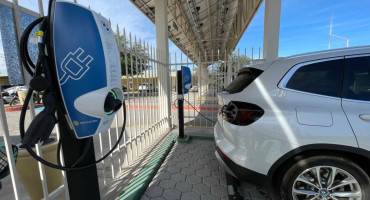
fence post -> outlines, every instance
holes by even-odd
[[[4,105],[4,103],[2,99],[2,95],[0,93],[0,125],[2,134],[1,134],[4,138],[4,140],[6,152],[8,159],[8,164],[12,181],[13,190],[14,190],[15,199],[18,200],[19,198],[19,187],[20,183],[18,175],[16,170],[15,163],[12,146],[9,133],[7,122]]]
[[[181,66],[181,70],[177,70],[177,89],[178,107],[178,111],[179,129],[179,139],[183,139],[184,137],[184,111],[183,104],[184,102],[183,97],[184,99],[183,91],[183,87],[182,72],[182,68]]]
[[[167,117],[168,124],[169,128],[172,128],[171,117],[171,95],[170,84],[169,55],[168,32],[168,27],[167,4],[167,0],[155,0],[155,19],[156,32],[157,48],[163,52],[162,58],[159,65],[158,71],[163,71],[160,82],[160,87],[161,86],[165,96],[163,99],[166,101],[163,105],[167,105],[164,110],[168,112],[166,114],[165,112],[163,117]],[[162,72],[157,72],[160,73]]]
[[[225,61],[227,62],[226,67],[227,65],[227,84],[225,84],[225,88],[228,84],[230,84],[232,80],[233,61],[232,56],[229,56],[229,61]]]

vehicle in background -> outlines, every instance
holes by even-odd
[[[189,92],[198,92],[198,86],[197,85],[193,85],[191,89],[190,88]]]
[[[2,98],[4,102],[4,104],[10,104],[10,106],[16,105],[20,103],[20,100],[18,96],[18,91],[25,91],[27,90],[27,86],[13,86],[11,87],[7,87],[7,88],[2,90]],[[34,91],[33,94],[33,99],[35,103],[40,104],[42,100],[42,92],[38,92]]]
[[[216,156],[226,172],[239,179],[270,188],[274,188],[280,198],[286,200],[323,199],[344,199],[363,200],[370,199],[370,86],[370,46],[366,46],[309,53],[279,59],[240,70],[234,80],[219,95],[219,108],[218,121],[214,129],[216,148]]]
[[[156,91],[158,90],[158,86],[155,87],[151,84],[145,83],[147,84],[143,84],[139,85],[138,90],[139,92],[143,92],[146,91],[144,92]]]
[[[2,92],[2,97],[4,104],[8,104],[14,99],[14,95],[10,95],[6,92]]]
[[[10,94],[16,93],[17,92],[21,90],[27,90],[27,86],[12,86],[14,87],[10,87],[6,89],[4,89],[4,91]]]

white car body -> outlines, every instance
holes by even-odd
[[[27,90],[27,86],[13,86],[15,87],[11,87],[4,90],[6,92],[9,94],[13,94],[16,93],[21,90],[21,91],[26,90]]]
[[[220,163],[229,174],[242,179],[250,176],[240,174],[236,167],[246,168],[246,173],[253,173],[252,177],[261,177],[266,176],[270,181],[283,163],[297,154],[303,152],[329,149],[352,152],[356,154],[367,154],[370,159],[370,101],[356,100],[317,94],[286,88],[287,83],[298,68],[311,64],[338,59],[342,61],[355,57],[370,57],[370,46],[360,47],[323,51],[297,55],[285,58],[280,58],[272,62],[251,66],[264,72],[241,92],[233,94],[225,92],[219,94],[219,107],[225,106],[231,101],[246,102],[257,105],[264,110],[263,116],[252,124],[245,126],[235,125],[225,121],[221,112],[214,129],[215,142],[217,147],[220,151],[216,151],[216,155]],[[232,165],[225,163],[225,156],[231,160]]]
[[[139,92],[148,91],[156,91],[157,89],[157,87],[155,87],[151,84],[141,84],[140,86],[139,84],[138,90]]]

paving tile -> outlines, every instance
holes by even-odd
[[[189,167],[193,169],[203,169],[204,167],[204,165],[197,163],[191,163]]]
[[[176,164],[178,163],[172,160],[167,160],[169,161],[164,161],[163,165],[165,165],[167,167],[178,165]]]
[[[151,200],[167,200],[165,198],[161,197],[154,197],[156,198],[151,198]]]
[[[167,200],[171,199],[192,200],[228,200],[228,196],[226,184],[225,172],[219,165],[214,153],[214,146],[212,142],[208,141],[202,141],[194,140],[189,144],[176,144],[163,164],[154,179],[151,181],[150,186],[142,197],[142,200]],[[266,200],[257,190],[254,185],[244,183],[243,188],[244,195],[244,200],[250,200],[250,194],[253,200]],[[161,191],[163,191],[161,195],[157,196]]]
[[[183,157],[179,157],[177,156],[173,158],[172,161],[177,162],[181,162],[185,161],[185,158]]]
[[[178,191],[174,189],[166,189],[165,191],[164,189],[163,196],[166,200],[178,200],[180,199],[181,193]]]
[[[164,189],[170,189],[175,187],[176,182],[172,180],[161,180],[159,184],[159,186],[163,188]]]
[[[218,197],[214,195],[210,194],[205,194],[207,195],[203,195],[201,196],[201,200],[220,200],[220,197]]]
[[[176,166],[172,166],[167,168],[167,172],[172,173],[179,173],[181,171],[181,167]]]
[[[199,158],[198,163],[205,165],[205,164],[209,164],[211,160],[207,158],[203,158],[205,159],[200,159]]]
[[[201,159],[205,158],[205,155],[200,153],[199,154],[195,154],[194,153],[193,158]]]
[[[207,178],[203,178],[203,183],[209,186],[215,186],[220,185],[220,183],[219,178],[213,177],[205,177]]]
[[[172,174],[170,179],[176,182],[180,182],[185,181],[186,177],[186,175],[179,173],[174,173],[176,174]]]
[[[186,181],[192,184],[198,184],[202,182],[202,178],[196,175],[191,175],[186,177]]]
[[[212,172],[213,171],[218,171],[219,167],[219,164],[217,163],[211,163],[206,165],[205,164],[204,169]]]
[[[213,171],[212,174],[213,177],[221,178],[225,178],[225,172],[223,171]]]
[[[184,167],[189,167],[190,163],[187,161],[182,161],[184,162],[180,162],[176,163],[176,166],[183,168]]]
[[[163,188],[158,186],[151,186],[153,187],[149,187],[146,191],[145,194],[149,197],[153,198],[154,197],[161,197],[161,196],[163,192]]]
[[[211,176],[211,172],[207,170],[202,169],[198,169],[196,172],[196,176],[197,175],[201,177],[207,177]]]
[[[150,198],[145,195],[144,195],[139,199],[142,200],[150,200]]]
[[[181,196],[181,200],[200,200],[200,195],[197,194],[193,192],[186,192],[188,193],[183,193]]]
[[[204,184],[195,184],[197,185],[193,185],[193,191],[198,194],[201,195],[210,194],[210,187]]]
[[[182,173],[186,175],[191,175],[195,174],[196,170],[191,168],[185,167],[181,169],[181,173]]]
[[[182,153],[179,157],[186,159],[189,159],[193,157],[193,155],[187,152],[186,153]]]
[[[192,190],[192,186],[193,188],[192,184],[191,184],[187,182],[179,182],[177,183],[176,184],[175,189],[181,192],[191,192]]]
[[[177,153],[177,155],[190,151],[185,148],[177,148],[175,154],[176,155]]]
[[[170,173],[166,172],[160,172],[154,177],[161,180],[165,180],[170,179],[171,175]]]
[[[226,187],[220,186],[215,186],[211,188],[211,193],[216,196],[221,197],[227,197],[228,195]]]
[[[188,150],[188,153],[195,154],[199,154],[200,153],[199,148],[197,149],[192,149]]]
[[[220,185],[222,186],[226,186],[227,184],[226,178],[221,178],[220,181]]]

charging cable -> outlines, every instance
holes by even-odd
[[[183,98],[183,100],[189,104],[198,114],[207,120],[215,124],[216,124],[216,122],[203,115],[204,114],[200,113],[201,112],[197,110],[190,102]],[[174,102],[175,107],[177,108],[176,104],[176,100],[177,102],[178,100],[177,98]]]

